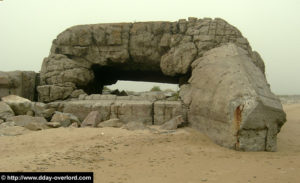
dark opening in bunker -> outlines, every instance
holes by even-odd
[[[133,68],[129,67],[125,65],[119,66],[120,65],[112,66],[105,66],[93,65],[91,68],[94,74],[94,80],[86,85],[87,86],[77,87],[82,89],[88,94],[102,94],[103,88],[103,87],[107,85],[111,85],[117,83],[117,81],[134,81],[153,82],[162,83],[175,84],[179,84],[185,79],[182,79],[187,77],[185,76],[177,76],[173,77],[164,75],[159,69],[147,70],[141,69],[137,67]]]

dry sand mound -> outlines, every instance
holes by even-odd
[[[284,105],[288,120],[278,137],[278,152],[239,152],[220,147],[212,142],[205,136],[189,128],[181,129],[170,133],[148,130],[128,131],[124,129],[106,128],[63,128],[40,131],[17,136],[0,136],[0,171],[93,171],[95,176],[95,182],[120,183],[128,182],[132,183],[177,182],[184,183],[215,182],[230,183],[234,182],[291,183],[299,182],[300,162],[300,104]]]

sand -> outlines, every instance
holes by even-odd
[[[178,183],[197,183],[202,182],[231,183],[244,182],[267,183],[300,183],[300,104],[284,105],[288,120],[278,137],[278,152],[239,152],[221,147],[215,144],[205,136],[194,130],[189,128],[180,129],[169,133],[145,130],[129,131],[124,129],[106,128],[63,128],[40,131],[17,136],[6,136],[0,137],[0,171],[90,171],[94,172],[95,182],[112,183]]]

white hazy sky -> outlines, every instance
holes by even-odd
[[[149,21],[163,20],[166,21],[175,21],[182,18],[195,17],[201,18],[206,17],[221,17],[238,28],[249,41],[253,49],[260,53],[265,62],[267,79],[271,85],[272,91],[277,94],[300,94],[300,20],[300,0],[294,0],[187,0],[4,0],[0,2],[0,71],[25,70],[33,70],[39,72],[43,58],[48,56],[52,40],[62,31],[71,26],[78,24],[84,24],[118,22]],[[146,89],[151,88],[152,84],[141,84],[133,87],[131,83],[121,82],[119,88],[131,89],[137,88]]]

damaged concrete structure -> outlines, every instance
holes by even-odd
[[[4,96],[11,95],[11,94],[16,95],[22,96],[30,100],[35,100],[37,99],[36,86],[37,86],[39,81],[38,74],[32,71],[18,71],[4,72],[0,71],[0,98]]]
[[[40,101],[49,102],[68,98],[75,89],[83,89],[87,94],[101,93],[103,86],[114,83],[118,80],[147,81],[173,83],[181,85],[186,83],[191,73],[191,63],[195,60],[203,55],[206,51],[219,46],[223,44],[231,42],[246,50],[253,63],[257,66],[264,72],[264,64],[260,57],[257,53],[252,51],[248,42],[237,29],[221,19],[201,19],[191,18],[187,21],[182,19],[177,22],[148,22],[126,23],[82,25],[72,27],[59,34],[53,42],[50,54],[43,62],[41,70],[41,86],[37,87]]]
[[[192,75],[187,84],[182,87],[181,95],[185,105],[189,107],[188,115],[190,124],[201,131],[205,133],[218,144],[239,150],[252,151],[264,150],[269,151],[276,151],[276,137],[281,127],[286,120],[281,104],[277,97],[271,92],[264,76],[260,69],[253,64],[252,58],[248,56],[247,52],[233,44],[227,44],[227,45],[212,49],[208,51],[200,58],[194,61],[192,65]]]
[[[222,19],[204,19],[190,18],[186,20],[180,20],[176,22],[145,22],[81,25],[72,27],[59,34],[53,42],[50,54],[43,62],[40,74],[40,82],[36,86],[39,101],[52,104],[58,110],[76,115],[82,121],[90,111],[99,111],[103,121],[117,117],[125,121],[139,120],[144,123],[160,125],[165,121],[180,114],[191,127],[198,129],[207,135],[218,144],[232,149],[248,151],[276,151],[276,135],[286,120],[280,101],[271,91],[264,74],[265,69],[263,61],[257,52],[253,51],[247,39],[243,37],[239,30]],[[119,80],[148,81],[166,83],[174,83],[180,85],[180,97],[179,101],[150,100],[137,98],[132,96],[121,97],[100,95],[104,86],[115,83]],[[78,96],[80,100],[62,101]]]

